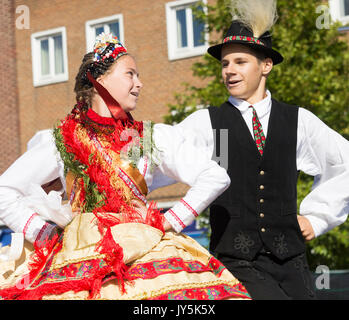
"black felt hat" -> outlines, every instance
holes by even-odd
[[[223,40],[221,44],[215,45],[208,48],[208,53],[212,56],[220,61],[221,59],[221,51],[223,46],[230,43],[236,43],[245,45],[249,47],[254,50],[264,53],[266,57],[272,58],[274,65],[281,63],[284,60],[281,54],[272,48],[272,39],[271,35],[269,31],[266,32],[258,38],[254,37],[253,32],[248,28],[238,21],[233,21],[229,29],[225,35]]]

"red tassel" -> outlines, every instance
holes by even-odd
[[[29,269],[34,272],[35,271],[41,270],[47,261],[47,259],[51,253],[58,240],[59,236],[60,235],[56,234],[51,238],[53,239],[48,239],[41,241],[40,240],[40,245],[36,242],[34,242],[34,250],[35,250],[29,262]]]
[[[164,226],[163,228],[164,221],[164,217],[162,213],[161,214],[161,209],[158,209],[157,207],[157,203],[153,201],[151,202],[150,203],[147,212],[146,221],[145,219],[145,224],[147,224],[162,231],[164,234]]]
[[[22,299],[21,296],[27,291],[25,291],[34,279],[37,277],[44,267],[54,248],[57,243],[59,236],[57,233],[52,239],[47,239],[40,243],[40,247],[35,241],[34,244],[34,251],[31,256],[28,265],[29,273],[25,275],[17,282],[15,286],[9,288],[1,289],[0,292],[0,297],[5,300]]]
[[[110,226],[108,227],[106,232],[101,241],[97,244],[96,248],[100,253],[105,255],[106,262],[110,269],[108,273],[114,272],[117,279],[118,279],[119,283],[122,293],[126,292],[124,284],[124,281],[126,277],[126,273],[128,268],[125,264],[123,260],[123,250],[121,246],[116,243],[112,235]]]

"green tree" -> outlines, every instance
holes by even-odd
[[[276,99],[306,108],[315,114],[328,125],[348,139],[349,135],[349,53],[348,44],[340,36],[338,31],[339,23],[333,23],[321,29],[321,13],[317,13],[317,8],[323,4],[323,0],[298,0],[294,1],[278,0],[278,11],[279,19],[272,31],[273,37],[273,47],[282,53],[285,59],[283,63],[275,67],[268,79],[268,87]],[[198,88],[185,82],[183,94],[175,94],[176,104],[169,104],[169,114],[165,116],[165,123],[178,123],[195,110],[211,105],[218,106],[228,99],[228,95],[221,78],[221,68],[219,63],[206,53],[201,59],[192,66],[193,75],[203,80],[204,86]],[[333,269],[349,269],[349,218],[344,224],[317,238],[307,244],[308,257],[311,268],[315,269],[317,265],[324,264]],[[218,34],[219,43],[231,23],[231,17],[226,0],[218,0],[212,5],[206,5],[207,13],[205,14],[200,10],[195,11],[198,18],[205,22],[208,27],[208,32]],[[298,205],[311,188],[312,178],[301,173],[298,185]],[[207,225],[207,216],[203,215],[200,224]],[[199,6],[206,6],[202,2]]]

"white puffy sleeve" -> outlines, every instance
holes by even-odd
[[[173,126],[162,124],[155,124],[153,131],[153,140],[157,148],[160,152],[160,162],[156,170],[159,174],[169,177],[169,183],[176,181],[184,183],[190,186],[190,188],[184,197],[170,209],[165,213],[165,217],[172,226],[175,231],[179,232],[187,226],[223,192],[228,188],[230,181],[225,169],[221,168],[215,161],[211,160],[212,154],[212,148],[208,146],[205,136],[200,134],[188,126],[177,125]]]
[[[52,134],[52,130],[44,130],[39,132],[32,138],[28,144],[28,150],[13,163],[0,177],[0,220],[16,233],[24,233],[25,238],[31,242],[34,242],[40,231],[43,232],[43,228],[47,223],[34,208],[28,205],[28,197],[32,196],[33,188],[37,187],[63,176],[63,165],[59,163],[57,151]]]
[[[297,155],[297,163],[298,169],[310,175],[314,176],[314,183],[311,191],[300,204],[300,214],[308,218],[314,230],[316,237],[328,231],[346,221],[349,211],[349,141],[330,128],[317,117],[306,109],[300,108],[299,113],[299,119]]]

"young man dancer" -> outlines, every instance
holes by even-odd
[[[328,231],[346,220],[349,209],[349,142],[328,127],[314,115],[305,109],[276,101],[266,87],[267,78],[273,67],[283,61],[281,54],[272,49],[272,38],[269,31],[276,19],[276,0],[242,0],[234,2],[234,19],[221,44],[210,47],[207,52],[221,62],[223,80],[231,97],[218,108],[213,107],[195,112],[178,125],[193,128],[204,136],[214,155],[220,147],[220,158],[225,153],[228,158],[227,171],[231,179],[231,185],[210,207],[210,220],[212,231],[210,248],[225,265],[245,286],[253,299],[315,299],[314,285],[305,254],[305,242]],[[297,213],[297,177],[300,170],[315,177],[314,188],[301,203],[299,216]],[[226,145],[220,135],[221,129],[228,129],[228,137]],[[184,214],[177,219],[189,221],[188,217]],[[183,227],[178,224],[176,232]]]

